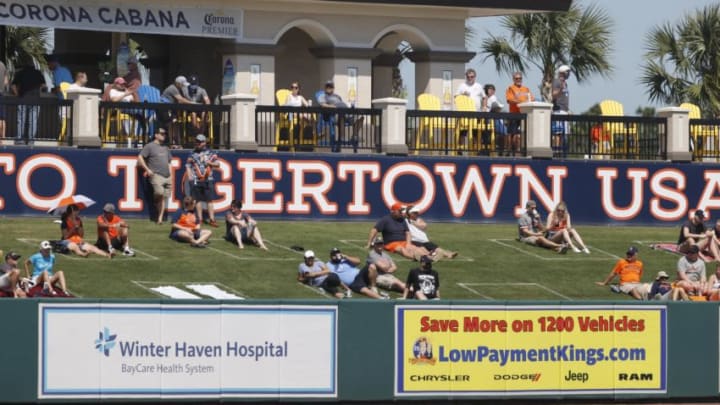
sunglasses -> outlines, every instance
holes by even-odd
[[[517,80],[522,80],[522,77],[515,77],[512,79]]]
[[[294,89],[299,89],[299,86],[292,86],[289,88]]]

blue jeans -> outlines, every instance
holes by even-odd
[[[33,142],[37,134],[37,128],[40,109],[40,105],[33,105],[21,104],[18,105],[17,118],[17,127],[16,140],[19,141],[25,140],[28,142]]]

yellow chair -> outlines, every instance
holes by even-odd
[[[453,125],[452,121],[441,117],[424,116],[419,118],[419,124],[416,132],[415,141],[415,154],[418,154],[421,149],[427,149],[431,148],[435,149],[434,134],[436,130],[440,131],[441,135],[450,129]],[[418,95],[417,100],[418,109],[422,111],[434,111],[438,112],[442,110],[441,103],[439,97],[426,93]],[[441,139],[441,145],[445,144]]]
[[[704,125],[695,125],[690,127],[690,135],[694,142],[693,156],[700,158],[707,156],[712,157],[718,157],[718,151],[719,149],[717,144],[719,137],[718,128],[714,126]],[[689,119],[702,119],[700,109],[697,105],[690,103],[682,103],[679,107],[689,110]]]
[[[58,141],[62,142],[65,140],[67,133],[67,129],[68,111],[65,107],[61,107],[60,114],[61,124],[61,128],[59,136]],[[61,82],[59,87],[63,100],[67,100],[67,91],[71,84],[67,82]]]
[[[276,152],[280,146],[286,146],[289,150],[293,150],[293,123],[288,113],[277,113],[276,116],[275,130],[276,134]],[[291,91],[287,89],[280,89],[276,91],[277,106],[283,106],[286,104],[287,100],[291,93]],[[283,139],[281,135],[284,131],[287,135],[287,138]]]
[[[612,153],[620,155],[637,155],[639,152],[639,142],[637,128],[636,124],[617,122],[605,122],[603,125],[603,130],[605,134],[609,134],[609,140],[611,151],[600,150],[599,153]],[[600,103],[600,107],[602,116],[611,117],[624,117],[624,110],[622,104],[614,100],[605,100]],[[623,145],[616,145],[616,136],[622,136],[624,140]],[[629,141],[630,145],[626,145]]]
[[[458,118],[455,124],[455,149],[460,150],[465,149],[478,151],[479,138],[482,130],[488,130],[492,131],[494,125],[491,119],[479,119],[476,117],[468,117],[466,118]],[[456,95],[454,101],[456,111],[465,112],[472,112],[476,114],[477,110],[473,99],[466,95]],[[467,133],[467,139],[461,140],[462,131]]]
[[[112,142],[114,137],[114,141],[119,144],[124,141],[127,141],[129,148],[132,141],[132,137],[135,132],[136,122],[129,113],[127,113],[124,109],[116,108],[111,108],[105,111],[105,124],[103,140],[105,142]]]

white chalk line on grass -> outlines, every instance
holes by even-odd
[[[132,283],[156,295],[166,298],[168,297],[151,288],[151,287],[168,286],[178,287],[179,286],[187,288],[187,285],[206,284],[212,285],[230,292],[244,299],[249,298],[247,295],[229,287],[219,282],[185,281],[177,281],[169,282],[153,281],[131,280]],[[184,289],[184,291],[190,293]]]
[[[270,257],[245,256],[242,256],[231,253],[224,250],[218,249],[211,246],[206,246],[207,249],[224,255],[238,260],[247,261],[296,261],[299,259],[295,258]],[[236,249],[239,251],[241,249]]]
[[[556,255],[559,257],[547,257],[519,247],[507,242],[512,242],[516,244],[520,243],[524,246],[525,245],[529,246],[533,249],[544,249],[528,245],[522,242],[519,242],[515,239],[488,239],[489,241],[514,250],[538,259],[548,261],[573,261],[577,260],[588,261],[604,261],[608,260],[607,258],[594,256],[592,254],[594,252],[599,252],[608,257],[614,259],[619,259],[619,257],[613,254],[598,248],[592,246],[588,246],[591,252],[590,256],[581,252],[581,254],[575,253],[569,250],[565,255]],[[549,252],[549,248],[545,250]]]
[[[458,286],[473,293],[474,294],[479,296],[482,298],[489,300],[495,300],[495,299],[487,295],[483,294],[476,290],[470,287],[469,287],[463,283],[457,283]]]
[[[362,240],[356,240],[342,239],[338,241],[347,245],[355,247],[362,250],[366,250],[365,245],[366,241]],[[452,259],[442,258],[441,261],[445,262],[454,261],[458,262],[462,261],[467,262],[473,262],[476,260],[474,258],[466,256],[459,254],[456,258]],[[414,261],[403,257],[399,255],[394,255],[396,256],[392,256],[394,261],[403,262],[414,262]]]
[[[504,283],[500,282],[494,283],[489,282],[487,283],[457,283],[457,285],[480,296],[484,298],[493,300],[493,298],[481,293],[471,286],[486,286],[490,287],[495,286],[503,287],[504,286],[527,287],[534,287],[539,288],[559,297],[567,300],[572,301],[573,299],[563,294],[540,283],[518,282]]]
[[[307,284],[298,282],[300,285],[312,291],[317,294],[327,298],[333,298],[322,289],[323,288],[315,287],[311,286]]]
[[[157,257],[141,250],[140,249],[132,248],[136,252],[136,256],[124,256],[121,252],[117,251],[114,259],[121,257],[124,259],[132,260],[145,261],[156,261],[161,259]],[[85,260],[97,258],[98,259],[107,260],[91,253],[89,257],[84,257],[78,256],[72,253],[64,254],[60,256],[72,260]],[[37,246],[41,241],[40,239],[28,238],[17,238],[18,241],[29,245],[33,245]],[[139,257],[138,253],[144,257]]]

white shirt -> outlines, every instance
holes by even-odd
[[[286,101],[285,106],[301,107],[307,104],[307,102],[304,98],[304,97],[298,94],[298,95],[289,94]]]
[[[110,88],[109,96],[111,100],[115,98],[120,96],[125,93],[125,91],[121,91],[114,88]],[[131,102],[133,99],[132,94],[129,94],[125,96],[119,101],[124,102]]]
[[[483,106],[482,103],[482,99],[486,97],[482,86],[477,82],[475,82],[471,85],[466,82],[462,82],[457,88],[456,95],[466,94],[473,99],[475,104],[476,110],[481,111]]]
[[[406,222],[410,232],[412,242],[426,243],[430,241],[426,233],[406,219]]]

